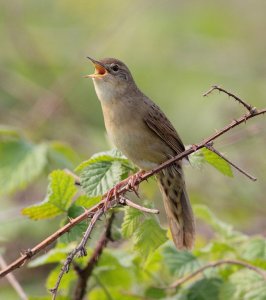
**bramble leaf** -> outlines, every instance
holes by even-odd
[[[113,162],[118,161],[130,170],[132,170],[133,166],[132,165],[129,161],[120,151],[116,149],[112,149],[112,150],[101,152],[95,154],[89,159],[81,163],[75,170],[75,172],[80,172],[90,165],[99,162]]]
[[[220,299],[241,300],[266,300],[266,287],[265,280],[262,276],[251,270],[245,269],[236,272],[232,274],[229,278],[227,282],[222,285],[220,295]]]
[[[205,278],[197,281],[190,286],[186,294],[186,300],[205,300],[224,299],[233,299],[231,298],[219,298],[219,294],[221,286],[223,282],[220,278],[213,277],[211,278]]]
[[[193,208],[194,212],[196,216],[204,221],[208,224],[211,225],[215,232],[219,234],[224,238],[228,239],[243,240],[247,238],[241,233],[234,230],[232,226],[219,220],[210,210],[207,206],[203,205],[195,205]]]
[[[227,162],[222,158],[215,153],[206,148],[204,148],[200,151],[202,152],[207,163],[208,163],[214,167],[226,176],[233,177],[233,173],[230,164]]]
[[[175,276],[180,277],[188,273],[192,272],[201,266],[201,265],[197,258],[191,253],[187,251],[179,251],[172,245],[168,245],[164,247],[162,252],[166,263],[168,267],[171,274]]]
[[[30,218],[35,220],[40,219],[50,218],[63,213],[67,211],[71,204],[72,199],[75,194],[77,190],[76,186],[75,186],[73,177],[72,177],[61,170],[54,170],[49,176],[49,180],[50,182],[48,186],[47,194],[44,201],[41,202],[23,209],[22,214],[26,215]]]
[[[123,237],[128,238],[132,236],[137,229],[140,224],[143,214],[142,212],[136,209],[128,207],[126,207],[125,210],[124,220],[122,224],[122,233]]]
[[[38,145],[35,145],[21,139],[16,139],[14,140],[6,140],[0,141],[0,194],[7,194],[19,189],[25,188],[27,184],[31,183],[34,179],[42,173],[47,163],[47,144],[43,143]]]
[[[137,230],[135,230],[133,238],[134,242],[135,249],[139,251],[144,258],[145,258],[165,242],[167,241],[166,232],[167,231],[161,228],[156,220],[152,218],[148,218],[150,219],[147,219],[138,226]]]
[[[260,237],[255,237],[257,238],[250,239],[245,243],[243,244],[241,256],[242,258],[261,268],[265,268],[266,270],[266,241],[264,238]]]
[[[229,177],[233,177],[233,174],[232,169],[229,163],[215,153],[206,148],[203,148],[192,154],[190,156],[190,161],[193,166],[197,167],[201,165],[206,162],[215,168],[223,174]]]
[[[85,191],[86,195],[90,197],[95,196],[99,196],[104,194],[116,184],[122,180],[122,176],[124,171],[120,163],[116,161],[98,161],[87,166],[82,172],[80,176],[82,189]]]

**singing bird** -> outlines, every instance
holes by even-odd
[[[172,157],[186,150],[178,134],[173,126],[159,107],[138,88],[128,68],[124,63],[117,59],[111,58],[106,58],[98,61],[92,58],[88,57],[94,65],[95,73],[87,76],[92,78],[97,96],[100,101],[103,113],[106,130],[111,142],[130,160],[142,170],[150,170]],[[174,243],[178,249],[191,249],[193,245],[195,234],[195,224],[192,210],[189,199],[187,195],[181,160],[160,171],[156,176],[163,197],[163,201],[169,225]]]

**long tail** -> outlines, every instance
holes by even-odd
[[[186,190],[183,174],[182,168],[180,164],[176,162],[176,164],[162,170],[157,176],[158,181],[161,192],[163,196],[163,200],[168,222],[172,235],[173,240],[178,250],[179,249],[190,249],[193,247],[195,235],[195,223],[192,210],[188,196]]]

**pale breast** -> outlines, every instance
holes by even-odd
[[[108,135],[112,143],[126,156],[141,169],[148,170],[153,168],[164,161],[169,157],[169,152],[172,152],[170,148],[147,126],[143,119],[142,114],[136,107],[132,108],[130,105],[120,104],[115,101],[114,100],[113,105],[110,101],[108,105],[102,105],[105,124]]]

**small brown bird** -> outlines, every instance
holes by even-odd
[[[106,130],[111,141],[120,151],[142,170],[150,170],[172,157],[184,151],[184,146],[179,136],[173,126],[159,107],[140,91],[135,82],[127,66],[122,62],[113,58],[108,58],[98,61],[88,57],[95,66],[95,73],[85,77],[92,77],[96,93],[100,101],[102,108]],[[178,249],[191,249],[193,245],[195,233],[195,227],[193,214],[186,190],[181,161],[179,161],[164,169],[156,175],[163,198],[164,205],[173,240]]]

